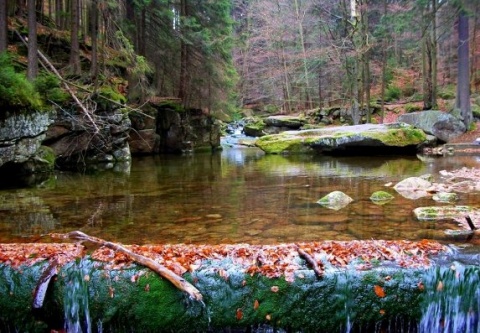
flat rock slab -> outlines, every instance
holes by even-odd
[[[297,131],[288,131],[278,134],[265,136],[257,140],[256,145],[267,153],[275,154],[290,153],[332,153],[339,152],[359,154],[394,153],[412,151],[416,151],[419,145],[424,144],[427,140],[427,136],[423,131],[405,123],[393,123],[391,124],[368,124],[349,126],[339,126]]]

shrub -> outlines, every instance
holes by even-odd
[[[35,87],[32,83],[28,81],[25,75],[21,73],[17,73],[14,68],[10,56],[3,52],[0,56],[0,105],[6,109],[10,108],[15,109],[21,109],[40,110],[43,105],[40,95],[35,89]]]
[[[399,87],[395,86],[388,86],[388,87],[385,92],[385,101],[387,101],[387,102],[399,99],[401,95],[401,90]]]
[[[410,103],[408,103],[405,107],[405,112],[409,113],[412,112],[420,111],[422,108],[418,105]]]
[[[480,106],[476,104],[472,104],[471,107],[472,112],[473,116],[474,117],[478,119],[480,119]]]
[[[60,88],[60,80],[55,76],[51,74],[47,73],[41,73],[35,81],[35,86],[37,90],[44,100],[53,102],[57,104],[62,104],[68,100],[69,96],[64,90]]]
[[[414,96],[417,91],[413,85],[406,85],[402,90],[402,95],[405,97],[410,97]]]
[[[456,89],[454,85],[447,85],[449,86],[442,87],[438,92],[438,97],[447,100],[455,99],[456,93]]]

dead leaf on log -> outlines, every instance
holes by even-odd
[[[243,317],[243,312],[241,308],[237,308],[236,313],[236,318],[237,320],[241,320]]]
[[[384,298],[386,295],[384,290],[381,286],[377,285],[374,285],[374,291],[376,295],[380,298]]]

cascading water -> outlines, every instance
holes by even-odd
[[[64,299],[65,328],[68,333],[92,333],[92,328],[89,307],[89,298],[87,282],[89,276],[89,269],[83,259],[73,264],[73,269],[68,270],[68,274],[66,277],[66,281]]]
[[[420,333],[443,332],[450,332],[454,333],[467,332],[480,332],[480,325],[479,321],[480,309],[480,273],[478,268],[466,267],[458,263],[454,263],[449,267],[439,267],[431,270],[431,274],[425,276],[424,284],[425,288],[424,308],[418,330]]]

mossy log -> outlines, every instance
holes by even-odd
[[[233,258],[207,259],[193,271],[185,273],[183,277],[195,286],[203,296],[203,302],[195,301],[164,278],[144,267],[131,263],[114,268],[111,262],[95,260],[88,254],[58,266],[58,274],[51,280],[42,307],[32,311],[34,292],[43,273],[50,264],[46,261],[39,261],[32,265],[13,266],[9,264],[0,264],[0,332],[44,332],[65,329],[99,332],[222,332],[226,329],[237,332],[254,331],[271,327],[289,332],[343,332],[352,330],[372,331],[384,326],[393,332],[423,325],[428,330],[444,323],[446,318],[463,316],[468,319],[471,313],[478,317],[480,272],[478,267],[450,266],[423,268],[409,268],[380,266],[362,270],[351,267],[326,267],[320,277],[303,261],[291,280],[282,276],[273,278],[257,273],[250,273]],[[469,326],[478,329],[478,318],[470,319]],[[449,298],[460,305],[453,308],[448,304]],[[431,320],[425,323],[423,318],[427,315]],[[431,303],[437,311],[431,312]]]

